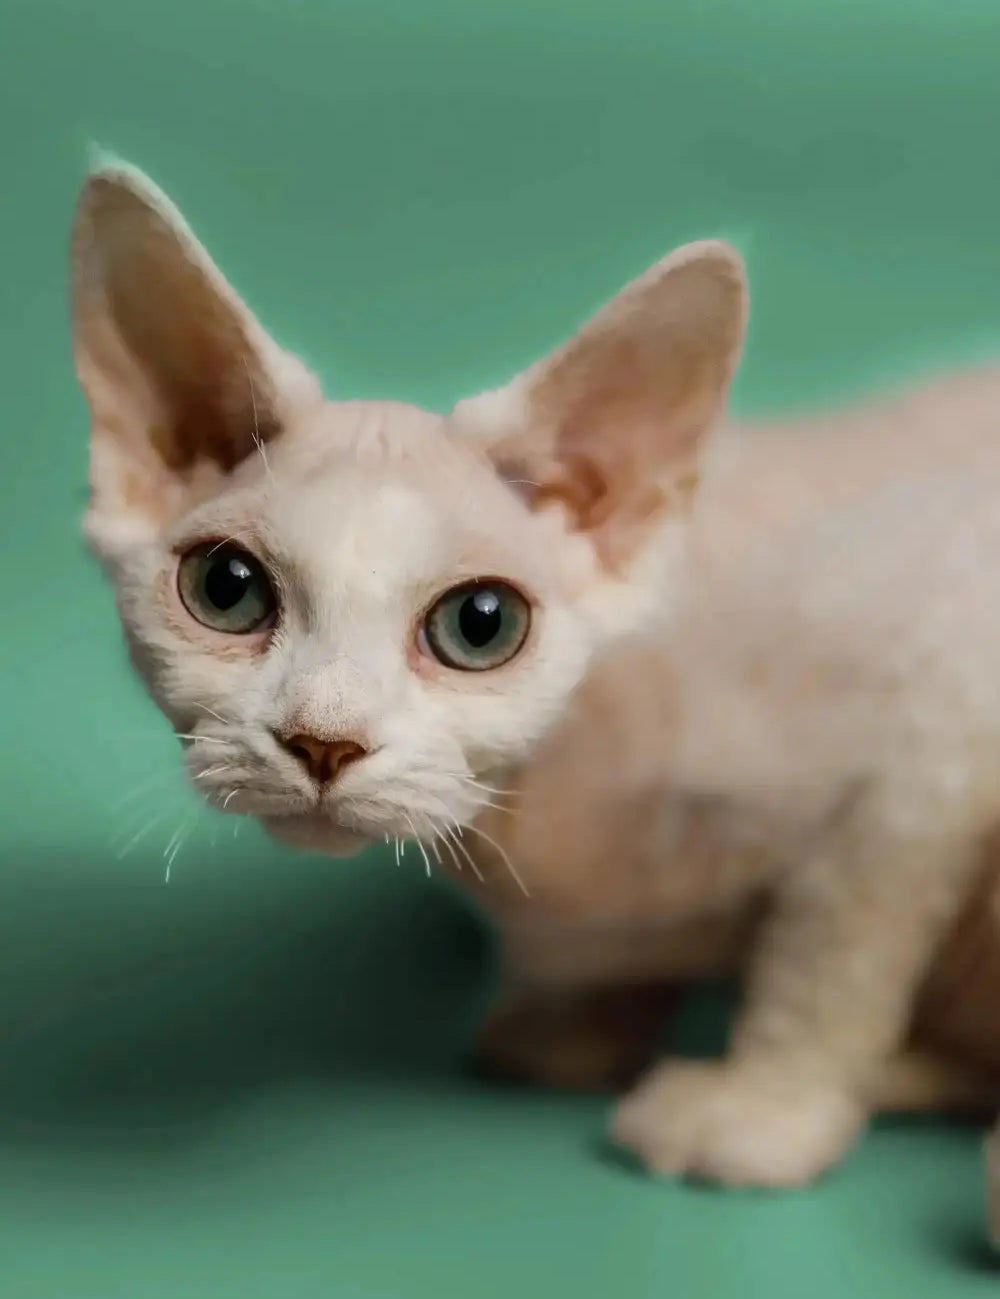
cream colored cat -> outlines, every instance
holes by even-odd
[[[507,952],[508,986],[482,1045],[503,1066],[563,1081],[599,1081],[640,1062],[669,981],[733,966],[753,942],[746,1001],[726,1062],[660,1064],[620,1106],[613,1133],[655,1169],[782,1186],[810,1180],[848,1149],[873,1106],[979,1097],[981,1077],[928,1056],[898,1055],[932,957],[970,899],[988,834],[1000,820],[1000,565],[1000,377],[973,375],[863,415],[762,430],[724,430],[687,526],[701,450],[720,415],[742,341],[746,295],[739,256],[718,242],[688,246],[642,275],[563,347],[500,390],[461,403],[445,417],[390,403],[327,403],[307,370],[268,338],[164,197],[138,172],[110,162],[86,181],[72,241],[76,368],[93,413],[89,538],[113,579],[135,664],[186,747],[190,777],[214,807],[258,818],[281,839],[340,854],[387,835],[417,838],[429,852],[468,861],[467,881],[497,921]]]

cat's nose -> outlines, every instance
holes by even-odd
[[[303,733],[297,733],[290,736],[276,736],[283,747],[299,760],[308,773],[321,784],[332,783],[347,765],[365,756],[368,750],[352,739],[326,740]]]

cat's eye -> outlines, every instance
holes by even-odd
[[[530,626],[530,609],[527,600],[511,586],[497,579],[464,584],[445,593],[432,607],[424,619],[421,639],[427,650],[441,663],[450,668],[465,671],[483,671],[496,668],[510,661],[524,645]]]
[[[178,590],[184,606],[196,621],[214,630],[231,634],[242,635],[263,629],[270,624],[275,612],[276,604],[273,588],[261,563],[246,551],[230,544],[209,543],[196,546],[182,557],[178,571]]]

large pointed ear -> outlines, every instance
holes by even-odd
[[[302,364],[276,346],[211,261],[172,204],[145,176],[124,164],[107,163],[87,177],[78,203],[72,238],[72,322],[76,370],[92,414],[90,531],[94,534],[120,534],[167,522],[199,491],[204,491],[255,450],[278,434],[304,407],[321,400],[317,383]]]
[[[741,350],[747,313],[747,294],[742,261],[734,249],[722,242],[703,242],[680,248],[634,281],[600,311],[568,343],[503,388],[459,403],[453,415],[459,426],[482,440],[504,477],[518,485],[533,505],[560,504],[572,529],[589,533],[601,558],[612,568],[626,562],[664,510],[676,505],[696,483],[699,452],[710,429],[721,414]]]

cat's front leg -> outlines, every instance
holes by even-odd
[[[663,977],[657,963],[649,964],[659,945],[650,943],[647,953],[628,928],[602,927],[596,933],[584,924],[500,912],[493,915],[499,930],[503,970],[501,987],[475,1042],[471,1063],[477,1072],[490,1078],[578,1091],[616,1090],[633,1082],[651,1061],[674,998],[669,977]]]
[[[494,915],[500,931],[505,981],[477,1040],[472,1060],[478,1071],[491,1076],[575,1090],[606,1090],[631,1084],[652,1059],[681,989],[691,981],[735,972],[757,920],[757,905],[750,903],[711,914],[663,919],[660,923],[561,921],[505,914]]]
[[[632,1083],[653,1058],[658,1041],[676,999],[676,989],[665,983],[575,988],[525,986],[502,993],[480,1032],[471,1062],[476,1071],[490,1078],[577,1091],[613,1090]]]
[[[888,820],[854,812],[826,833],[809,858],[783,881],[751,965],[744,1008],[727,1059],[717,1063],[665,1062],[650,1072],[620,1104],[612,1123],[613,1137],[657,1173],[697,1175],[731,1185],[774,1187],[807,1184],[843,1156],[861,1132],[871,1109],[878,1073],[905,1033],[914,991],[942,931],[960,904],[972,857],[966,837],[940,829],[902,834],[886,828]]]

